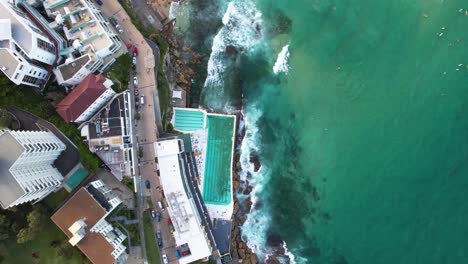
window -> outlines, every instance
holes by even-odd
[[[45,50],[51,53],[55,53],[55,47],[50,43],[38,38],[37,41],[37,46],[41,49]]]
[[[36,84],[37,83],[39,79],[35,77],[29,75],[25,75],[22,81],[25,82],[33,84]]]

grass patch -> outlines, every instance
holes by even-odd
[[[20,108],[48,121],[53,124],[63,133],[76,145],[80,155],[81,162],[88,172],[92,174],[97,171],[101,162],[95,155],[90,152],[87,145],[83,141],[80,133],[74,125],[65,122],[55,111],[52,105],[32,88],[21,85],[17,86],[8,80],[8,78],[1,74],[0,79],[0,88],[0,108],[10,107],[14,106]]]
[[[0,243],[0,253],[4,258],[2,263],[28,263],[51,264],[61,264],[65,263],[70,264],[77,264],[90,263],[88,259],[76,248],[71,249],[71,257],[66,257],[59,256],[56,249],[51,246],[53,241],[59,241],[62,243],[67,243],[68,239],[64,233],[51,221],[49,220],[43,229],[41,233],[38,234],[35,239],[23,244],[17,244],[15,239],[5,241],[4,243]],[[32,258],[34,253],[38,258]]]
[[[133,192],[134,192],[134,184],[133,177],[128,176],[124,176],[121,182],[126,186]]]
[[[118,93],[128,89],[129,84],[130,80],[130,71],[132,68],[131,58],[129,54],[125,53],[116,59],[116,60],[111,66],[104,74],[105,76],[113,81],[116,80],[120,82],[121,86],[117,83],[114,84],[112,88]]]
[[[139,228],[138,224],[134,224],[132,225],[128,225],[124,227],[129,231],[131,242],[132,247],[137,245],[141,245],[140,237],[139,232]]]
[[[165,56],[169,50],[169,44],[164,38],[158,31],[151,27],[147,27],[138,17],[135,11],[132,7],[128,0],[118,0],[124,9],[131,19],[132,22],[138,30],[142,33],[144,37],[151,40],[157,44],[159,48],[160,52],[160,56],[158,65],[157,87],[159,98],[160,104],[161,116],[164,130],[166,126],[167,114],[170,108],[171,97],[169,85],[163,70],[164,60]]]
[[[161,259],[159,253],[159,248],[157,244],[156,237],[152,227],[151,218],[150,214],[148,210],[145,210],[143,214],[145,240],[146,244],[146,248],[148,263],[151,264],[159,264],[161,263]]]

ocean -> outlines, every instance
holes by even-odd
[[[255,205],[242,228],[242,237],[258,255],[261,262],[265,261],[280,241],[284,241],[288,257],[283,262],[329,264],[415,264],[468,263],[468,39],[466,31],[468,23],[468,2],[460,0],[398,0],[388,1],[354,0],[345,1],[301,0],[290,1],[274,0],[192,0],[173,9],[174,16],[189,18],[178,26],[178,32],[189,32],[196,27],[201,34],[185,34],[184,38],[203,58],[194,79],[192,105],[222,112],[233,112],[242,108],[247,132],[240,148],[243,171],[240,176],[253,185],[252,199]],[[249,161],[251,154],[257,154],[263,166],[256,173]]]

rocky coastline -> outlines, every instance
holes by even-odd
[[[239,173],[243,170],[240,161],[240,152],[234,153],[233,170],[234,211],[232,217],[231,244],[230,249],[231,251],[232,263],[236,263],[255,264],[259,263],[257,255],[253,251],[241,237],[241,227],[245,222],[252,207],[256,208],[262,205],[258,203],[253,205],[249,195],[252,192],[253,188],[248,179],[245,181],[241,180]],[[183,105],[176,105],[180,107],[190,107],[190,102],[192,79],[196,73],[192,68],[203,63],[203,58],[187,44],[178,39],[173,32],[164,37],[168,41],[169,47],[168,51],[163,59],[164,61],[163,69],[167,79],[171,92],[176,91],[183,91],[184,95]],[[246,131],[245,127],[241,129],[236,128],[237,133],[236,138],[236,146],[235,150],[239,150]],[[257,172],[261,166],[260,158],[256,155],[251,155],[250,162],[254,164],[254,171]],[[228,46],[226,50],[226,55],[236,55],[237,51],[235,47]],[[239,111],[237,115],[237,125],[242,122],[242,115]],[[237,194],[249,197],[246,199],[239,200]],[[279,262],[273,262],[269,259],[266,263],[281,263]],[[278,253],[284,253],[280,249]]]

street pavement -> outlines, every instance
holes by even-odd
[[[156,249],[146,249],[143,230],[142,212],[147,208],[146,201],[148,197],[156,208],[159,201],[163,201],[163,194],[160,187],[159,177],[157,175],[157,165],[155,161],[154,143],[157,139],[157,135],[161,132],[156,124],[161,122],[161,118],[159,108],[159,102],[156,87],[157,84],[155,70],[157,63],[155,59],[156,51],[150,47],[141,34],[135,27],[126,13],[117,0],[110,0],[105,2],[101,7],[103,15],[107,17],[114,17],[125,32],[119,35],[125,43],[130,43],[137,47],[138,51],[136,71],[136,75],[138,79],[138,88],[139,96],[144,96],[145,100],[144,104],[140,106],[140,119],[135,121],[134,133],[133,137],[134,147],[132,154],[137,161],[135,174],[138,184],[137,199],[138,215],[143,258],[147,260],[147,254],[146,250],[158,250]],[[178,263],[174,253],[175,241],[169,231],[167,224],[168,215],[167,210],[163,210],[161,222],[153,221],[153,227],[155,231],[160,229],[163,239],[163,247],[160,252],[160,255],[166,254],[171,263]],[[130,85],[130,91],[133,98],[135,86],[134,88],[133,81]],[[150,182],[151,188],[147,189],[144,185],[147,180]],[[131,109],[135,109],[135,100],[140,100],[140,98],[134,98]],[[140,147],[142,151],[142,156],[138,157]],[[159,49],[156,54],[159,56]]]

